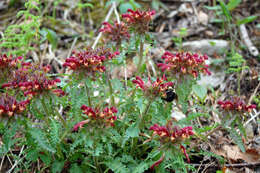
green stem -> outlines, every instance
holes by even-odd
[[[88,99],[89,107],[92,107],[91,99],[89,89],[86,83],[85,84],[85,88],[87,95]]]
[[[113,90],[111,80],[109,76],[108,72],[106,72],[108,87],[109,85],[109,91],[111,102],[110,102],[112,106],[115,106],[115,100],[113,94]]]
[[[65,128],[67,127],[67,126],[66,122],[62,116],[57,110],[55,107],[54,110],[56,114],[54,115],[57,115],[60,120]]]
[[[98,173],[102,173],[100,166],[99,168],[98,158],[95,156],[93,156],[94,161],[96,169],[96,172]]]
[[[46,105],[45,102],[44,98],[43,97],[39,100],[41,100],[41,103],[43,107],[45,114],[44,120],[48,126],[49,122],[48,124],[48,118],[50,115],[50,114]]]
[[[149,100],[149,101],[147,105],[143,114],[142,114],[140,119],[141,119],[139,126],[139,130],[140,129],[144,128],[144,124],[146,119],[145,118],[153,101],[155,100],[153,99]]]
[[[142,71],[141,70],[143,59],[143,53],[144,43],[142,39],[142,36],[140,42],[139,56],[139,60],[137,68],[138,72],[137,70],[138,74]]]

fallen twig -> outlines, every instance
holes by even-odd
[[[109,19],[114,9],[115,7],[116,9],[116,5],[114,1],[112,5],[112,6],[109,11],[104,21],[105,22],[107,22]],[[92,49],[96,49],[95,48],[98,42],[102,35],[102,31],[101,33],[100,31],[95,41],[92,46]]]
[[[251,54],[251,55],[256,56],[260,55],[259,54],[259,51],[258,50],[253,44],[250,39],[248,35],[248,33],[244,24],[242,24],[239,26],[241,38],[247,47],[249,51]]]
[[[260,162],[256,162],[254,163],[245,163],[229,164],[225,164],[224,167],[237,167],[235,168],[242,167],[253,167],[260,166]],[[205,167],[212,167],[210,168],[215,167],[221,167],[220,165],[212,164],[189,164],[195,167],[200,167],[198,166]]]

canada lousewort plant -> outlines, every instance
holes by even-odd
[[[107,107],[102,110],[101,112],[99,108],[92,108],[85,105],[82,105],[81,108],[84,114],[88,116],[88,119],[80,122],[78,123],[73,127],[73,131],[78,131],[78,129],[83,127],[83,125],[88,124],[94,125],[97,127],[103,127],[114,126],[114,121],[118,120],[117,119],[117,117],[115,114],[117,113],[117,109],[114,107],[107,108],[109,107]]]
[[[17,69],[19,63],[21,62],[22,58],[22,57],[13,58],[12,56],[8,56],[5,54],[1,55],[0,53],[0,85],[6,82],[9,78],[11,73],[16,69]]]
[[[220,101],[217,102],[223,110],[230,111],[238,112],[240,113],[247,112],[251,112],[253,108],[254,110],[256,107],[257,106],[253,104],[249,105],[246,104],[245,101],[238,97],[232,97],[230,100]]]
[[[183,52],[179,53],[175,53],[165,52],[162,58],[164,61],[164,63],[159,63],[158,66],[162,71],[168,71],[173,74],[178,76],[185,75],[191,75],[195,78],[198,77],[199,73],[201,73],[209,75],[211,74],[208,69],[208,65],[205,64],[205,60],[209,59],[208,58],[207,55],[200,55],[196,53],[195,54],[189,53],[185,53]]]
[[[56,84],[60,82],[60,79],[56,78],[57,79],[50,79],[47,75],[48,71],[49,73],[50,67],[48,66],[42,66],[38,64],[24,63],[21,68],[18,69],[12,72],[9,82],[2,85],[3,88],[10,89],[18,89],[23,92],[24,95],[29,97],[30,98],[37,95],[44,94],[48,94],[50,90],[54,92],[53,93],[60,95],[60,96],[65,94],[64,93],[61,89],[57,89],[57,88]]]
[[[30,101],[29,100],[21,101],[20,102],[16,100],[16,98],[5,93],[0,95],[0,116],[6,116],[11,117],[17,114],[20,114],[25,111],[26,108]]]
[[[168,82],[166,77],[164,76],[160,78],[157,78],[155,82],[152,82],[151,79],[148,79],[148,82],[145,83],[141,78],[142,77],[137,76],[135,80],[131,81],[134,83],[135,83],[137,88],[139,87],[140,88],[143,90],[145,96],[154,98],[155,97],[159,96],[163,97],[167,97],[165,96],[166,92],[165,91],[171,86],[173,86],[173,82]]]
[[[155,15],[155,11],[154,10],[148,11],[144,11],[138,10],[134,11],[130,9],[127,10],[128,13],[122,14],[122,17],[125,21],[131,28],[132,29],[136,32],[140,34],[144,34],[149,31],[149,25],[152,20],[152,16]]]
[[[163,146],[159,147],[166,150],[173,148],[172,147],[178,150],[178,148],[179,146],[182,151],[188,162],[190,162],[190,160],[187,153],[185,148],[182,144],[186,139],[193,135],[194,135],[194,133],[191,126],[186,126],[188,127],[181,128],[177,126],[173,126],[172,119],[170,122],[169,120],[165,126],[159,126],[158,124],[154,124],[154,125],[150,127],[150,130],[154,132],[153,133],[152,137],[155,138],[160,141],[161,145]],[[152,169],[156,166],[157,166],[163,161],[164,157],[164,154],[163,157],[162,157],[151,166],[151,170]]]
[[[99,32],[103,32],[106,38],[111,41],[114,42],[116,42],[118,46],[119,45],[121,44],[122,40],[129,40],[130,36],[130,34],[128,30],[129,28],[124,22],[118,23],[119,22],[114,22],[113,25],[107,22],[104,22],[103,25],[104,26],[103,28],[99,30]]]
[[[75,73],[79,75],[80,76],[87,76],[94,77],[97,72],[103,72],[106,70],[104,62],[113,58],[117,55],[119,55],[119,52],[110,52],[110,49],[100,48],[98,48],[94,50],[89,48],[85,51],[79,52],[73,52],[73,55],[69,58],[66,59],[64,64],[62,65],[65,67],[67,67]]]

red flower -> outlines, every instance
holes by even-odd
[[[180,128],[177,126],[173,126],[173,124],[172,119],[170,122],[169,120],[165,126],[160,126],[157,124],[152,125],[149,130],[152,130],[153,132],[153,136],[157,136],[161,143],[162,144],[168,144],[180,146],[180,149],[181,147],[183,153],[187,159],[188,163],[190,161],[185,149],[182,145],[181,143],[187,138],[193,135],[194,135],[194,133],[191,126],[183,127],[185,128]],[[161,158],[151,166],[151,169],[158,165],[162,162],[163,159]]]
[[[145,95],[150,97],[152,96],[156,96],[154,97],[165,94],[165,91],[171,86],[173,86],[173,82],[167,82],[167,78],[164,76],[161,78],[157,78],[157,80],[156,81],[152,83],[153,82],[149,79],[147,83],[145,83],[138,75],[135,80],[131,81],[134,83],[144,91]]]
[[[104,27],[103,28],[99,30],[99,32],[103,32],[108,39],[115,42],[120,43],[121,43],[122,40],[128,40],[130,37],[130,35],[128,31],[128,26],[123,22],[119,23],[115,22],[114,23],[113,25],[109,24],[111,23],[105,22],[103,24]]]
[[[77,132],[79,129],[80,128],[84,127],[82,126],[88,123],[89,121],[90,120],[85,120],[83,121],[82,121],[76,124],[73,128],[73,132]]]
[[[138,10],[134,11],[130,9],[127,10],[128,13],[122,15],[122,18],[125,19],[126,23],[130,26],[137,32],[140,34],[142,34],[146,33],[149,29],[149,23],[151,22],[152,18],[152,17],[155,13],[155,11],[154,10],[150,11],[142,11]]]
[[[115,114],[117,113],[117,109],[114,107],[107,108],[109,107],[107,107],[102,110],[104,111],[100,111],[100,109],[96,108],[94,108],[94,109],[85,105],[82,105],[81,108],[82,112],[88,116],[88,119],[79,123],[78,123],[74,126],[73,131],[76,131],[85,124],[88,123],[94,123],[103,126],[114,126],[114,121],[118,120],[117,119],[117,117]]]
[[[245,101],[238,97],[232,97],[231,100],[221,101],[216,102],[220,105],[222,109],[226,110],[242,112],[251,112],[251,110],[256,108],[256,105],[252,104],[253,105],[249,105],[247,106],[245,102]]]
[[[0,115],[3,115],[11,117],[12,116],[15,114],[19,114],[23,112],[26,108],[26,107],[29,103],[29,100],[27,100],[19,102],[12,96],[10,96],[7,94],[2,94],[0,98]]]
[[[96,72],[103,72],[106,70],[104,64],[104,62],[113,58],[120,53],[118,52],[111,53],[108,48],[106,49],[100,48],[95,50],[89,49],[83,52],[77,52],[79,53],[73,52],[73,56],[70,56],[72,57],[66,59],[64,64],[63,65],[64,67],[68,67],[69,69],[74,71],[78,73],[87,73],[87,75],[89,75],[94,76]]]
[[[209,58],[205,55],[201,55],[189,53],[182,53],[184,52],[173,54],[169,52],[165,52],[162,58],[165,62],[163,63],[159,63],[158,66],[162,71],[169,71],[175,74],[181,75],[185,75],[187,74],[191,75],[196,78],[197,77],[199,73],[203,73],[209,75],[211,74],[208,69],[208,65],[205,64],[205,60],[206,60]]]
[[[60,82],[60,79],[50,79],[47,75],[48,70],[49,71],[50,67],[48,66],[41,66],[38,64],[31,64],[25,63],[27,64],[22,64],[22,67],[12,72],[9,82],[2,85],[3,88],[11,89],[19,89],[24,92],[24,95],[27,96],[31,97],[39,94],[47,93],[50,91],[54,90],[56,94],[58,90],[55,89],[57,88],[56,84]]]
[[[171,126],[171,122],[169,125],[169,123],[165,126],[160,126],[157,124],[153,124],[155,125],[151,126],[149,130],[152,130],[153,132],[153,136],[159,135],[161,142],[168,142],[170,141],[174,143],[179,142],[185,139],[194,134],[191,126],[185,127],[181,129],[175,126],[173,127]]]

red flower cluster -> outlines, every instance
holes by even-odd
[[[104,111],[101,111],[97,108],[94,109],[85,105],[82,105],[81,108],[83,112],[83,113],[87,115],[89,119],[86,120],[78,123],[74,126],[73,131],[78,131],[78,129],[83,127],[83,125],[89,123],[90,121],[98,123],[102,123],[100,124],[104,125],[104,122],[106,126],[114,126],[114,121],[117,120],[117,116],[114,115],[117,113],[117,109],[114,107],[109,108],[107,107],[102,110]]]
[[[130,35],[128,31],[128,26],[123,22],[120,23],[116,22],[115,21],[113,25],[109,24],[111,23],[105,22],[103,23],[104,27],[105,28],[100,29],[99,31],[104,33],[105,35],[108,39],[118,43],[119,44],[120,44],[122,40],[128,40],[130,37]]]
[[[180,142],[185,139],[194,134],[191,126],[183,127],[185,128],[180,129],[177,127],[172,127],[168,124],[165,126],[159,126],[158,124],[154,124],[154,125],[150,127],[150,130],[154,130],[153,135],[158,135],[163,143],[168,142],[177,143],[175,142]]]
[[[117,54],[118,56],[119,52],[116,52],[112,53],[107,49],[100,48],[95,50],[89,49],[85,50],[87,51],[77,53],[73,52],[74,55],[69,58],[66,59],[64,64],[63,65],[64,67],[68,67],[71,70],[78,72],[78,73],[85,72],[90,75],[94,76],[96,72],[103,72],[106,70],[104,64],[105,61],[114,58]]]
[[[9,79],[10,75],[12,72],[12,71],[16,69],[18,65],[18,63],[20,63],[22,59],[22,57],[12,58],[12,56],[8,56],[5,54],[1,55],[0,53],[0,86],[3,82],[4,83]]]
[[[27,100],[19,102],[13,97],[8,95],[9,94],[2,94],[0,98],[0,116],[5,115],[9,116],[10,117],[14,115],[15,114],[19,114],[23,112],[26,108],[26,107],[29,103],[29,100]]]
[[[167,78],[164,76],[161,78],[157,78],[157,80],[156,81],[152,83],[150,78],[146,84],[138,75],[135,80],[131,81],[134,83],[143,90],[146,96],[157,96],[162,95],[160,96],[164,97],[166,93],[165,91],[170,87],[168,86],[173,86],[173,82],[167,82]]]
[[[51,79],[47,76],[47,72],[50,70],[50,66],[40,66],[37,64],[23,63],[21,68],[20,68],[16,70],[12,73],[10,82],[6,83],[2,85],[2,88],[8,88],[6,89],[14,88],[12,89],[18,88],[23,92],[25,96],[29,96],[30,98],[33,96],[40,94],[45,93],[51,90],[56,94],[60,96],[64,95],[65,94],[62,90],[58,89],[54,89],[56,88],[56,84],[60,82],[60,79]]]
[[[1,70],[12,67],[17,67],[17,63],[21,61],[19,60],[22,60],[22,57],[12,58],[12,56],[8,56],[5,54],[1,55],[0,53],[0,68]]]
[[[160,126],[157,124],[155,124],[149,128],[153,131],[153,136],[159,136],[159,139],[162,144],[170,143],[171,144],[180,144],[180,145],[179,145],[188,162],[190,162],[190,160],[187,153],[186,154],[186,150],[182,144],[181,146],[181,143],[182,141],[186,139],[190,136],[194,135],[194,133],[191,126],[183,127],[185,128],[180,128],[176,126],[173,126],[172,121],[167,121],[169,122],[165,125],[167,126]],[[151,169],[158,165],[163,161],[164,157],[163,157],[160,159],[151,166]]]
[[[194,76],[195,79],[199,74],[201,72],[205,74],[210,75],[211,74],[208,69],[208,65],[205,64],[205,60],[209,59],[208,58],[207,55],[201,55],[189,53],[184,53],[184,52],[173,54],[169,52],[165,52],[163,56],[162,57],[165,61],[165,63],[159,63],[158,66],[163,71],[170,71],[174,73],[175,74],[181,74],[179,75],[188,74]]]
[[[134,30],[140,34],[143,34],[149,30],[149,23],[151,22],[152,18],[152,17],[155,13],[155,11],[154,10],[150,11],[142,11],[138,10],[134,11],[130,9],[127,10],[128,13],[122,15],[122,18],[124,18],[127,24],[133,28]]]
[[[226,110],[242,112],[251,112],[251,110],[256,108],[256,105],[252,104],[247,106],[245,102],[245,101],[238,97],[234,97],[230,100],[224,101],[220,101],[216,102],[221,106],[222,109]]]

